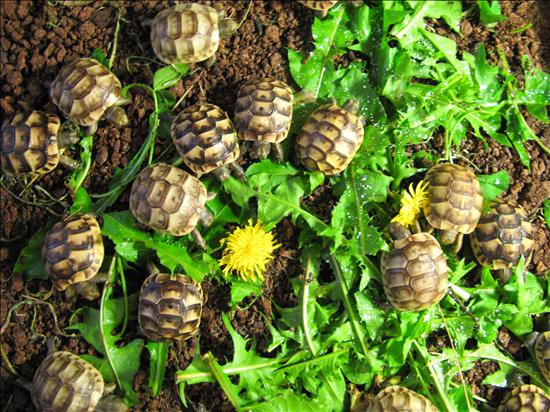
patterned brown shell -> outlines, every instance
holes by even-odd
[[[205,187],[197,178],[182,170],[167,164],[156,164],[143,169],[133,183],[130,196],[130,209],[136,219],[143,224],[158,231],[176,236],[181,236],[191,232],[197,224],[207,199],[207,192]]]
[[[421,310],[438,302],[445,296],[448,286],[448,269],[445,257],[439,244],[434,237],[426,233],[417,233],[407,237],[398,239],[393,242],[390,252],[382,256],[381,267],[384,291],[393,306],[400,310]]]
[[[50,172],[58,165],[60,156],[57,140],[57,135],[60,125],[60,120],[56,115],[38,111],[19,113],[4,122],[1,131],[0,149],[2,169],[8,173],[19,174],[42,174]]]
[[[328,103],[314,111],[304,125],[296,141],[298,157],[302,164],[309,170],[318,170],[327,175],[335,175],[341,173],[350,163],[363,142],[364,130],[361,120],[356,116],[333,103]]]
[[[84,282],[92,278],[98,273],[104,258],[104,249],[100,227],[96,219],[90,214],[71,216],[62,221],[55,224],[45,236],[42,252],[46,272],[50,277],[55,288],[60,291],[64,290],[72,284]]]
[[[150,38],[155,55],[166,64],[181,63],[193,63],[203,61],[214,55],[219,46],[220,39],[218,14],[213,7],[195,3],[181,3],[157,13],[152,23]]]
[[[550,330],[539,334],[535,342],[534,349],[535,356],[540,369],[547,382],[550,384]]]
[[[39,411],[48,412],[90,412],[94,410],[103,394],[104,388],[104,382],[100,373],[90,364],[72,353],[63,351],[52,353],[45,358],[34,375],[31,388],[31,397],[35,406]]]
[[[534,385],[523,385],[515,388],[506,395],[496,411],[499,412],[550,412],[550,397],[540,388]]]
[[[310,9],[323,11],[324,10],[328,10],[334,6],[337,2],[337,0],[298,0],[299,3]]]
[[[506,203],[502,201],[496,201],[491,204],[490,210],[482,215],[474,231],[470,236],[473,252],[480,264],[498,270],[517,266],[522,255],[528,265],[532,256],[534,244],[532,225],[527,219],[526,211],[520,206],[514,203]]]
[[[187,276],[183,275],[174,275],[155,273],[147,278],[141,288],[139,304],[139,323],[141,330],[145,336],[154,341],[187,340],[197,333],[201,318],[203,299],[203,292],[200,284]]]
[[[438,412],[438,410],[429,399],[419,394],[404,387],[396,386],[391,386],[386,388],[377,394],[373,401],[370,401],[365,412]]]
[[[205,103],[201,103],[188,107],[175,118],[171,127],[171,135],[177,150],[189,168],[200,177],[203,174],[208,173],[220,167],[233,162],[240,156],[238,141],[233,125],[226,113],[216,105]]]
[[[437,229],[446,230],[452,230],[466,235],[473,231],[481,215],[483,200],[479,182],[471,169],[457,164],[443,163],[434,166],[427,172],[425,179],[429,184],[429,201],[424,211],[429,224]]]
[[[103,115],[105,111],[120,99],[122,87],[120,81],[113,73],[95,59],[89,58],[81,58],[62,68],[52,84],[50,91],[50,98],[65,115],[79,125],[86,126],[94,125]]]
[[[289,86],[282,81],[270,78],[263,78],[250,80],[241,86],[235,108],[235,114],[238,133],[241,139],[247,141],[263,141],[273,143],[278,143],[284,140],[288,135],[292,118],[293,94]]]

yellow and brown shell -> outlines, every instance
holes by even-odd
[[[138,313],[140,328],[143,334],[153,341],[187,340],[197,333],[200,323],[203,301],[203,293],[201,285],[186,275],[179,274],[173,275],[160,273],[156,273],[149,276],[141,287]]]
[[[391,386],[386,388],[377,394],[376,397],[367,404],[366,412],[438,412],[438,410],[429,399],[413,391],[401,386]]]
[[[314,10],[322,11],[326,11],[333,7],[338,1],[339,0],[298,0],[298,2],[306,7],[311,9]]]
[[[364,136],[364,129],[360,118],[340,107],[335,103],[328,103],[314,111],[304,125],[296,141],[298,157],[301,163],[309,170],[318,170],[327,175],[335,175],[341,173],[350,163],[362,144]]]
[[[243,84],[239,90],[238,96],[235,108],[235,114],[237,130],[240,138],[246,141],[262,141],[272,143],[278,143],[284,140],[288,135],[292,118],[293,94],[289,86],[283,81],[270,78],[263,78],[250,80]]]
[[[200,103],[188,107],[179,114],[174,120],[171,127],[171,135],[178,152],[182,157],[186,165],[199,177],[203,174],[208,173],[220,167],[233,162],[241,155],[238,143],[238,139],[231,121],[225,112],[217,106],[209,103]]]
[[[50,89],[50,98],[65,115],[76,123],[83,126],[91,126],[97,123],[107,109],[114,105],[121,97],[122,86],[118,78],[108,69],[96,60],[91,58],[81,58],[63,67],[54,81]]]
[[[440,301],[446,294],[448,287],[448,269],[445,257],[439,244],[435,238],[427,233],[417,233],[410,236],[397,239],[393,242],[390,252],[382,255],[381,268],[384,291],[392,305],[399,310],[420,310],[428,307]]]
[[[42,362],[34,376],[31,388],[31,396],[34,406],[40,411],[59,412],[63,411],[80,412],[93,412],[104,392],[104,382],[102,376],[93,366],[76,355],[69,352],[60,351],[48,355]]]
[[[540,388],[534,385],[522,385],[515,388],[506,395],[498,407],[497,412],[550,412],[550,397]]]
[[[175,236],[181,236],[189,233],[196,227],[207,199],[207,192],[205,187],[197,178],[182,170],[168,164],[156,164],[143,169],[133,183],[130,196],[130,209],[135,218],[141,223],[155,230]]]
[[[32,111],[16,114],[4,122],[1,129],[0,152],[1,166],[4,171],[15,174],[30,174],[37,175],[47,173],[54,169],[59,164],[60,153],[57,140],[57,136],[60,125],[60,119],[55,115],[40,111]]]
[[[57,290],[62,291],[72,284],[88,281],[98,273],[104,258],[104,249],[100,227],[96,219],[90,214],[72,215],[62,221],[55,224],[45,236],[42,252],[46,272],[50,277],[54,286]]]
[[[532,257],[534,242],[532,226],[528,220],[525,210],[520,206],[511,202],[493,201],[488,212],[483,213],[474,231],[470,236],[472,249],[476,258],[480,264],[497,270],[515,267],[523,255],[527,265]]]
[[[483,201],[479,182],[471,169],[457,164],[443,163],[431,167],[424,178],[429,184],[429,200],[424,210],[427,219],[430,225],[437,229],[457,231],[457,233],[468,234],[474,230],[481,216]]]
[[[537,336],[534,346],[534,352],[537,363],[541,372],[545,378],[550,385],[550,331],[545,331]]]
[[[220,44],[219,19],[217,11],[210,6],[194,3],[181,3],[160,12],[156,15],[152,22],[150,38],[155,55],[166,64],[181,63],[192,63],[204,61],[214,55]]]

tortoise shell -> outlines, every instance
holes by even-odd
[[[366,412],[438,412],[438,410],[429,399],[419,394],[404,387],[398,386],[391,386],[386,388],[377,394],[373,401],[369,402]]]
[[[247,141],[263,141],[271,143],[278,143],[284,140],[288,135],[292,118],[293,94],[289,86],[282,81],[270,78],[264,78],[250,80],[243,84],[239,90],[235,111],[236,122],[238,133],[241,139]]]
[[[60,119],[55,115],[40,111],[32,111],[30,112],[18,113],[4,122],[1,129],[0,152],[2,169],[9,173],[18,174],[42,174],[47,173],[54,169],[59,163],[60,153],[57,140],[57,135],[60,125]]]
[[[476,258],[480,264],[498,270],[517,266],[521,257],[525,258],[526,265],[530,260],[533,252],[534,242],[532,227],[523,208],[515,203],[506,203],[502,201],[496,201],[491,204],[488,212],[483,213],[474,231],[470,236],[472,249]]]
[[[550,412],[550,397],[540,388],[534,385],[522,385],[515,388],[506,395],[496,411],[498,412]]]
[[[337,2],[339,0],[298,0],[298,2],[308,8],[315,10],[324,11],[328,10],[334,6]]]
[[[483,202],[480,185],[475,175],[471,169],[457,164],[443,163],[431,167],[424,178],[429,184],[429,200],[424,210],[427,219],[430,225],[437,229],[457,231],[457,233],[468,234],[473,231],[481,215]]]
[[[188,167],[199,176],[212,171],[220,167],[233,162],[240,156],[238,141],[233,125],[225,112],[216,105],[205,103],[200,103],[184,109],[174,120],[171,127],[171,135],[177,150]]]
[[[172,275],[160,273],[156,273],[149,276],[141,287],[139,305],[139,323],[142,333],[150,339],[156,341],[185,340],[195,335],[198,330],[202,313],[203,293],[201,285],[186,275]]]
[[[537,362],[542,373],[548,383],[550,384],[550,331],[546,331],[538,335],[534,345],[534,351]]]
[[[104,249],[100,227],[96,219],[90,214],[72,215],[62,221],[55,224],[45,236],[42,252],[46,271],[52,280],[53,285],[57,290],[62,291],[72,284],[88,281],[98,273],[104,258]]]
[[[393,242],[390,252],[382,255],[381,268],[384,291],[393,306],[400,310],[420,310],[428,307],[440,301],[446,294],[448,287],[448,269],[445,257],[439,244],[435,238],[427,233],[417,233],[410,236],[397,239]]]
[[[118,78],[108,69],[96,60],[91,58],[81,58],[62,68],[52,84],[50,91],[50,98],[62,112],[76,123],[83,126],[91,126],[97,123],[107,109],[114,105],[121,97],[122,86]]]
[[[131,212],[139,222],[157,231],[175,236],[181,236],[191,232],[196,227],[203,209],[207,200],[207,192],[205,187],[198,179],[186,172],[173,166],[165,164],[156,164],[143,169],[137,177],[132,185],[129,204]]]
[[[89,363],[69,352],[62,351],[49,354],[41,363],[32,380],[31,397],[34,405],[39,411],[58,412],[90,412],[94,410],[104,392],[104,382],[100,373]]]
[[[304,125],[296,141],[298,157],[302,164],[309,170],[318,170],[327,175],[335,175],[341,173],[350,163],[363,142],[364,134],[364,129],[360,118],[340,107],[335,103],[328,103],[314,111]]]
[[[214,55],[220,44],[219,19],[217,11],[210,6],[194,3],[181,3],[159,12],[153,20],[151,28],[150,38],[155,55],[163,62],[167,64],[180,63],[192,63],[204,61]]]

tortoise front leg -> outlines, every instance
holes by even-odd
[[[280,143],[272,143],[271,145],[271,149],[274,155],[274,160],[277,162],[282,162],[284,161],[284,157],[282,147]]]
[[[201,235],[196,228],[191,232],[195,240],[198,244],[203,250],[207,250],[207,247],[204,239]]]
[[[497,270],[497,278],[499,279],[499,283],[502,285],[506,284],[510,278],[512,274],[512,268],[508,267],[506,268]]]
[[[231,170],[232,173],[239,179],[243,181],[246,181],[246,177],[245,173],[243,169],[240,165],[235,162],[233,162],[228,165]]]
[[[223,181],[228,179],[230,177],[231,173],[227,166],[222,166],[210,172],[220,181]]]
[[[462,246],[463,240],[463,235],[462,233],[458,233],[455,240],[453,250],[452,248],[453,254],[457,254],[460,250]]]

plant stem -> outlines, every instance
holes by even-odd
[[[114,34],[113,47],[111,53],[110,60],[109,58],[108,68],[111,69],[114,63],[115,57],[116,59],[116,54],[118,43],[118,37],[120,29],[120,22],[121,18],[120,13],[120,9],[118,12],[116,25]]]
[[[209,351],[204,357],[210,368],[214,377],[226,395],[233,406],[237,411],[241,410],[239,401],[238,396],[233,390],[233,386],[229,380],[228,376],[225,374],[213,355]]]
[[[339,263],[333,254],[329,254],[329,259],[330,263],[340,287],[342,296],[343,303],[349,318],[356,339],[360,346],[361,351],[364,356],[367,356],[368,352],[366,345],[362,338],[361,333],[354,309],[351,301],[349,297],[349,290],[342,275]]]
[[[154,363],[152,358],[151,366],[153,366],[152,370],[150,370],[149,385],[151,389],[153,396],[159,396],[163,384],[165,373],[168,355],[169,344],[166,342],[149,342],[156,346],[155,356]]]
[[[301,307],[302,317],[302,324],[305,337],[308,347],[312,355],[315,356],[316,353],[309,327],[308,318],[309,285],[313,279],[311,256],[307,255],[306,266],[304,277],[304,281],[302,291]]]
[[[126,329],[129,317],[129,308],[128,299],[127,286],[122,262],[122,258],[117,255],[118,271],[123,292],[124,304],[124,314],[123,323],[121,329],[118,333],[119,337],[123,335]]]

